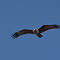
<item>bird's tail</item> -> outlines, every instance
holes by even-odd
[[[43,37],[40,33],[36,35],[40,38]]]

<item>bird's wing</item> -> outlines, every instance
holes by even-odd
[[[59,28],[60,28],[60,25],[43,25],[42,27],[38,29],[40,33],[44,32],[50,29]]]
[[[33,34],[33,30],[24,29],[24,30],[19,31],[13,34],[12,37],[15,38],[16,38],[24,34]]]

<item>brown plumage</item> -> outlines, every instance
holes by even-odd
[[[15,38],[16,38],[22,35],[27,34],[35,34],[39,37],[43,37],[40,33],[44,32],[51,29],[60,28],[60,25],[44,25],[38,29],[28,30],[29,29],[24,29],[13,34],[12,37]]]

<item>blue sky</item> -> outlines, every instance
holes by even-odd
[[[60,29],[55,29],[48,31],[47,31],[41,34],[45,37],[39,38],[37,36],[29,34],[28,35],[24,35],[16,39],[12,39],[11,36],[14,32],[24,29],[30,29],[39,28],[43,25],[48,24],[58,24],[59,26],[60,22],[60,0],[0,0],[0,60],[60,60]]]

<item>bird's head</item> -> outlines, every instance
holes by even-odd
[[[33,33],[38,34],[39,33],[38,29],[33,29]]]

